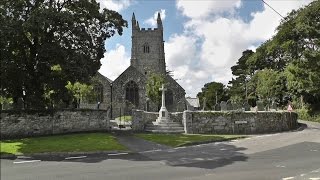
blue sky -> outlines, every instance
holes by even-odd
[[[118,11],[128,22],[129,26],[124,31],[122,36],[117,35],[107,40],[105,57],[101,61],[102,65],[99,72],[113,80],[125,70],[130,65],[131,37],[131,21],[132,13],[135,12],[136,19],[139,21],[140,27],[155,27],[154,23],[156,13],[161,11],[161,16],[163,20],[166,60],[167,68],[173,71],[174,77],[182,87],[186,90],[187,96],[195,97],[205,83],[216,81],[226,84],[232,77],[230,67],[234,65],[241,56],[242,52],[247,49],[255,50],[257,46],[266,40],[272,37],[275,32],[275,28],[280,24],[281,17],[274,12],[260,0],[161,0],[157,1],[119,0],[98,0],[101,6]],[[265,1],[283,15],[285,15],[291,11],[311,2],[311,0],[267,0]]]

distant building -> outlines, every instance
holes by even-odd
[[[196,110],[200,110],[200,105],[199,100],[200,99],[196,98],[187,97],[186,100],[186,106],[187,110],[195,111]]]

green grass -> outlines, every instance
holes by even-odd
[[[128,122],[132,121],[132,116],[121,116],[121,121],[125,121]],[[118,118],[115,118],[115,120],[120,120],[120,117],[116,117]]]
[[[10,140],[6,140],[0,141],[1,149],[0,153],[3,154],[15,154],[15,155],[32,153],[53,152],[79,152],[102,151],[106,151],[127,150],[125,147],[118,143],[116,139],[112,135],[105,133],[84,133],[82,134],[78,134],[62,135],[42,137],[36,137],[20,139]]]
[[[180,134],[146,134],[140,133],[142,134],[135,134],[135,136],[136,136],[143,139],[161,144],[168,145],[166,146],[176,147],[190,145],[194,143],[212,142],[219,141],[223,141],[235,139],[243,138],[246,136],[234,135],[212,135],[192,134],[188,135]]]

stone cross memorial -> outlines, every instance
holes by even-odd
[[[165,106],[165,91],[167,90],[164,86],[164,84],[162,84],[162,87],[158,90],[162,91],[162,104],[161,108],[159,112],[159,116],[157,120],[156,121],[157,123],[162,122],[167,122],[169,121],[169,117],[168,113],[169,114]]]
[[[220,104],[221,111],[227,111],[227,103],[224,101],[223,100]]]

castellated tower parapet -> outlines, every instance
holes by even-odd
[[[140,28],[139,23],[136,19],[133,12],[132,21],[132,36],[131,59],[131,66],[135,67],[138,70],[142,73],[146,75],[152,73],[165,74],[166,70],[165,67],[164,41],[163,40],[163,27],[161,18],[159,12],[157,19],[157,28],[152,29],[152,28]]]

